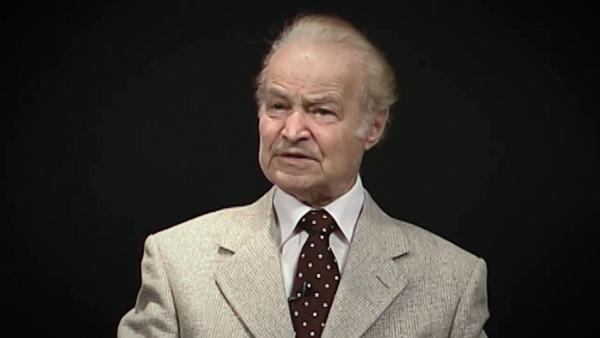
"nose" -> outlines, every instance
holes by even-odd
[[[308,139],[310,136],[310,132],[307,127],[305,114],[299,111],[296,111],[291,114],[287,116],[284,127],[281,133],[284,138],[290,142],[295,143],[304,140]]]

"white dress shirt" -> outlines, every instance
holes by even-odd
[[[287,295],[291,295],[297,263],[303,246],[308,237],[308,233],[300,228],[295,228],[299,221],[306,213],[314,209],[304,204],[294,197],[276,187],[273,202],[276,214],[276,222],[278,229],[282,273]],[[334,219],[341,231],[335,231],[330,237],[330,245],[336,258],[340,273],[343,271],[357,221],[364,202],[364,191],[360,177],[358,175],[356,182],[348,192],[329,204],[323,207]]]

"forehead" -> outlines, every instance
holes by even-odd
[[[361,68],[356,58],[349,49],[345,48],[338,44],[323,44],[307,42],[295,42],[281,48],[274,56],[267,67],[266,82],[267,87],[281,87],[287,91],[299,91],[305,93],[324,91],[336,91],[343,96],[356,94],[357,87],[360,82]]]

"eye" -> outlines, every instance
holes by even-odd
[[[315,114],[322,115],[333,115],[336,114],[332,111],[324,108],[315,108],[314,111]]]
[[[287,108],[285,104],[278,102],[270,105],[269,108],[271,110],[275,110],[279,111],[284,110]]]

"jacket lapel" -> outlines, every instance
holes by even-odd
[[[361,336],[375,321],[404,288],[407,284],[407,277],[395,260],[399,259],[408,252],[408,242],[401,228],[377,206],[366,191],[362,213],[359,217],[346,264],[322,337],[351,338]]]
[[[228,256],[219,267],[215,276],[217,285],[229,304],[248,330],[256,337],[293,337],[294,333],[285,292],[280,263],[279,251],[276,241],[272,204],[273,188],[266,194],[253,205],[248,208],[248,213],[240,216],[237,226],[223,236],[219,244],[222,255]]]

